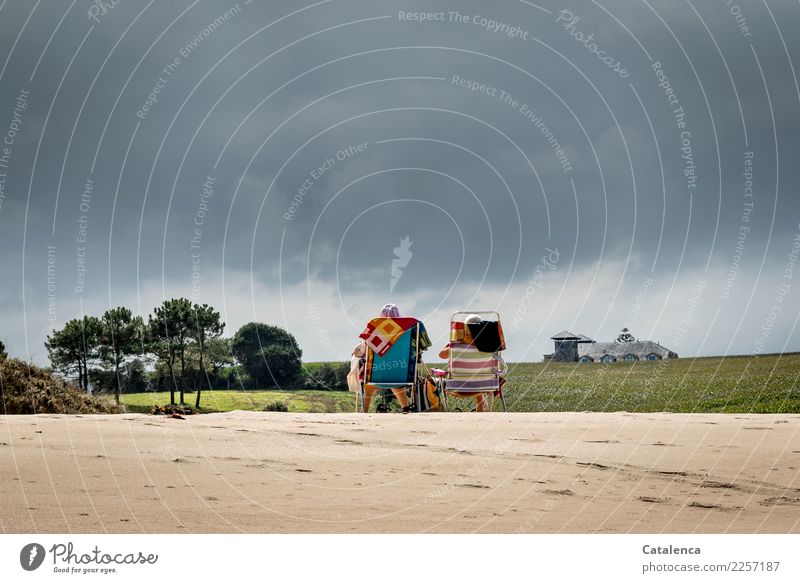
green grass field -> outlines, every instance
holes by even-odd
[[[262,391],[218,390],[216,391],[203,391],[201,398],[201,412],[209,413],[236,410],[247,410],[262,411],[269,405],[281,402],[287,405],[290,412],[311,412],[318,413],[353,412],[355,405],[352,395],[348,392],[307,390],[287,391]],[[122,395],[122,402],[128,411],[146,413],[152,409],[153,404],[165,405],[170,403],[170,392],[147,392]],[[186,396],[187,403],[193,406],[196,396],[192,393]]]
[[[620,362],[609,364],[534,364],[512,365],[505,395],[511,411],[613,411],[650,412],[665,411],[686,413],[697,412],[738,413],[800,413],[800,353],[785,354],[720,358],[716,357],[656,361]]]
[[[716,357],[628,363],[596,364],[511,363],[505,392],[510,411],[626,411],[633,412],[800,413],[800,353],[787,354],[720,358]],[[351,393],[306,390],[288,391],[203,391],[202,412],[226,411],[238,409],[262,411],[269,404],[280,401],[288,405],[289,412],[349,412],[354,410],[354,401]],[[125,394],[123,400],[129,411],[146,412],[155,404],[169,403],[169,392]],[[451,405],[469,411],[472,400],[454,400]],[[186,398],[190,405],[194,403],[194,394]]]

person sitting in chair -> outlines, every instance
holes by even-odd
[[[486,412],[488,409],[487,394],[483,392],[464,392],[466,393],[453,392],[452,394],[457,397],[467,398],[468,397],[475,398],[476,402],[476,412]],[[453,342],[449,342],[439,353],[439,357],[444,360],[450,362],[451,355],[451,351],[453,348]],[[475,314],[471,314],[465,318],[464,323],[465,325],[476,324],[482,321],[481,317]]]
[[[365,371],[364,371],[366,355],[366,344],[363,340],[354,349],[352,353],[353,358],[351,362],[351,374],[353,373],[352,367],[356,365],[356,358],[358,363],[358,377],[360,380],[364,378]],[[411,411],[408,396],[404,387],[400,387],[391,389],[394,395],[402,409],[403,413],[407,413]],[[372,401],[379,388],[368,385],[365,389],[363,408],[363,412],[369,412]],[[385,304],[381,310],[380,316],[387,318],[400,318],[400,313],[398,307],[394,304]]]

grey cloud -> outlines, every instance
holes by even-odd
[[[90,27],[87,1],[79,0],[49,40],[69,4],[41,3],[9,53],[32,7],[28,2],[9,0],[0,12],[0,62],[9,59],[0,84],[0,136],[6,133],[20,89],[30,90],[30,100],[10,158],[0,216],[1,316],[27,310],[30,345],[40,346],[47,313],[47,244],[56,245],[58,322],[76,311],[76,235],[80,216],[88,218],[87,281],[94,296],[115,299],[157,281],[169,289],[191,289],[192,239],[200,228],[200,263],[210,289],[227,273],[251,273],[266,305],[276,302],[281,286],[301,290],[312,275],[310,302],[338,297],[351,311],[354,297],[377,306],[389,295],[393,250],[404,236],[413,239],[413,254],[393,292],[422,312],[471,298],[470,290],[523,290],[545,247],[560,249],[560,273],[585,273],[597,264],[628,260],[611,285],[627,290],[647,275],[682,288],[700,271],[719,289],[731,262],[742,260],[735,286],[740,309],[750,296],[770,298],[783,273],[800,216],[798,149],[800,96],[795,81],[798,46],[791,33],[800,26],[800,11],[794,2],[741,3],[750,36],[744,36],[726,3],[579,1],[563,6],[580,18],[570,30],[555,21],[562,5],[542,1],[543,11],[523,2],[330,2],[306,9],[292,1],[239,3],[227,19],[210,25],[235,3],[169,3],[123,2],[101,17],[76,53]],[[629,298],[590,288],[580,306],[557,305],[556,329],[601,308],[609,321],[624,320]],[[468,22],[398,22],[398,11],[457,11],[470,17]],[[686,113],[687,128],[681,128],[651,65],[658,60]],[[625,65],[630,76],[621,78],[569,32],[592,34],[598,48]],[[743,351],[763,323],[762,306],[750,304],[736,344]],[[476,13],[527,32],[526,41],[482,28],[470,20]],[[753,151],[754,205],[744,224],[744,157]],[[689,130],[698,186],[688,192],[681,129]],[[24,333],[17,319],[0,329],[14,352],[22,353]],[[725,351],[731,330],[718,327],[708,333],[715,350]],[[493,95],[452,84],[454,75],[496,89]],[[716,293],[706,295],[706,310],[736,310]],[[797,349],[792,327],[770,339],[774,350],[787,341]],[[88,209],[81,210],[81,194],[90,175],[95,185]],[[160,78],[165,79],[150,110],[137,117]],[[735,249],[743,225],[749,229],[741,258]],[[339,160],[336,153],[364,143],[365,150]],[[203,198],[203,182],[214,177],[214,196]],[[308,178],[330,158],[336,162],[316,178]],[[238,287],[230,293],[248,303],[250,293]],[[673,322],[653,323],[666,337]],[[178,56],[182,60],[169,75],[163,69]],[[591,294],[613,302],[598,309]],[[548,347],[541,338],[533,355]]]

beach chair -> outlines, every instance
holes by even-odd
[[[388,389],[403,388],[411,393],[411,405],[420,411],[420,400],[417,391],[424,382],[420,372],[421,353],[431,345],[422,322],[412,318],[387,318],[381,317],[372,319],[361,336],[365,342],[365,364],[360,393],[361,403],[361,411],[364,412],[364,396],[367,388]]]
[[[480,393],[499,397],[504,411],[507,411],[503,390],[507,367],[500,354],[506,348],[499,313],[492,311],[457,311],[452,314],[450,324],[450,339],[447,369],[442,375],[441,385],[445,410],[448,410],[448,396],[467,397]],[[478,324],[470,325],[465,324],[464,319],[468,314],[476,314],[485,318]]]

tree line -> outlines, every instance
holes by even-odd
[[[62,328],[48,335],[45,345],[54,370],[75,381],[82,388],[88,391],[90,381],[114,393],[117,404],[124,389],[134,392],[147,389],[153,384],[169,386],[171,404],[176,404],[176,392],[184,405],[186,391],[196,391],[195,407],[199,407],[203,388],[220,388],[220,381],[230,388],[231,380],[243,388],[266,388],[291,386],[302,378],[302,352],[293,335],[278,327],[256,322],[245,324],[230,338],[223,337],[225,326],[218,311],[206,304],[198,305],[185,298],[165,300],[145,321],[125,307],[109,309],[99,317],[88,315],[68,321]]]

